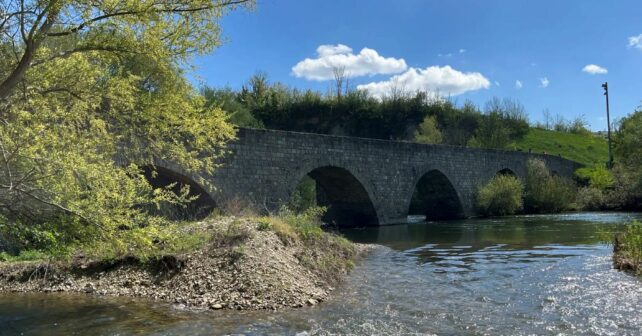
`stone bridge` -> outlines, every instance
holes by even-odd
[[[166,173],[192,185],[193,189],[206,193],[197,201],[203,204],[214,203],[220,206],[229,202],[240,202],[271,211],[288,201],[302,179],[307,176],[315,180],[318,203],[329,206],[328,219],[342,225],[383,225],[407,222],[408,215],[424,215],[430,218],[459,218],[475,216],[475,191],[497,174],[509,173],[521,178],[526,175],[526,163],[529,158],[539,158],[545,161],[552,172],[570,178],[580,164],[556,156],[512,151],[480,149],[440,145],[428,145],[406,142],[324,135],[273,130],[239,129],[236,140],[228,144],[230,152],[221,160],[222,166],[209,178],[216,189],[206,190],[199,187],[177,167],[171,164],[158,163],[160,174]]]

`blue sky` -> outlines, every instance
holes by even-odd
[[[532,121],[542,120],[542,111],[547,108],[552,115],[559,114],[569,119],[583,114],[593,130],[606,129],[601,83],[608,81],[610,86],[612,118],[622,117],[635,110],[642,100],[642,1],[625,1],[569,0],[565,1],[475,0],[452,1],[422,0],[375,1],[357,0],[259,0],[255,10],[232,12],[221,21],[225,43],[211,54],[196,58],[196,79],[214,87],[227,86],[239,89],[253,73],[260,71],[267,73],[270,81],[279,81],[294,87],[326,92],[332,83],[326,79],[329,66],[338,64],[354,77],[350,79],[353,88],[367,88],[374,95],[383,94],[393,81],[408,90],[424,89],[450,95],[459,103],[469,100],[481,105],[493,96],[515,98],[524,104]],[[582,71],[588,65],[598,65]]]

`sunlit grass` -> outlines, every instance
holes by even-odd
[[[526,136],[522,139],[517,141],[509,147],[513,150],[520,150],[526,152],[530,149],[536,153],[545,153],[553,155],[560,155],[564,158],[571,160],[590,166],[605,164],[608,160],[608,145],[606,140],[602,137],[594,135],[586,135],[567,133],[531,128]]]

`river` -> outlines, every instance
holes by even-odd
[[[498,219],[482,219],[414,224],[373,228],[348,230],[343,233],[354,241],[383,245],[360,262],[334,294],[332,299],[314,307],[278,312],[237,312],[231,311],[187,312],[175,310],[168,305],[131,299],[51,294],[0,294],[0,335],[140,335],[295,334],[306,335],[345,334],[532,335],[642,335],[642,279],[612,269],[612,247],[601,243],[601,239],[639,215],[611,213],[582,213],[562,215],[522,216]]]

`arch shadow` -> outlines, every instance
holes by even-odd
[[[504,168],[500,170],[494,175],[503,175],[512,176],[517,178],[518,177],[516,173],[512,170],[509,168]]]
[[[456,190],[446,175],[437,169],[432,169],[421,176],[415,184],[414,190],[409,204],[408,215],[413,216],[425,216],[427,220],[443,220],[464,218],[464,210],[459,196]]]
[[[324,222],[344,227],[375,226],[379,224],[378,217],[369,193],[366,188],[354,174],[348,170],[344,168],[332,165],[326,165],[306,171],[308,172],[296,180],[298,184],[307,176],[314,181],[316,201],[317,205],[329,208],[323,218]],[[289,194],[291,197],[296,187],[292,187]]]
[[[163,188],[175,183],[175,184],[170,190],[175,193],[179,194],[183,186],[189,186],[189,197],[196,197],[193,201],[189,203],[184,207],[171,204],[163,204],[160,209],[149,209],[149,211],[173,220],[200,220],[206,218],[216,207],[216,202],[205,189],[191,178],[175,171],[158,165],[152,166],[151,165],[140,167],[145,177],[153,188]]]

